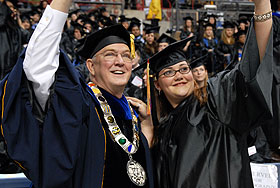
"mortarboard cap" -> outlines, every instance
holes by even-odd
[[[147,29],[153,27],[153,25],[152,24],[144,23],[143,22],[145,32],[146,30]]]
[[[247,30],[240,30],[235,34],[236,38],[240,38],[238,37],[242,35],[247,35]]]
[[[182,19],[186,21],[186,20],[190,20],[193,21],[193,18],[191,16],[187,16]]]
[[[156,41],[159,43],[166,43],[170,44],[176,42],[176,39],[173,38],[164,33],[159,37],[160,38]]]
[[[118,19],[120,23],[127,22],[129,21],[129,17],[128,19],[125,15],[120,15]]]
[[[183,51],[182,50],[186,43],[194,38],[194,36],[178,41],[172,43],[161,51],[155,54],[149,59],[150,65],[151,70],[155,73],[157,73],[164,68],[170,66],[179,62],[182,60],[182,61],[186,60],[186,58]],[[145,69],[147,66],[147,61],[146,61],[135,69],[132,71],[136,71],[140,69]],[[172,56],[171,53],[178,51],[178,59],[176,59],[176,56]],[[170,56],[170,60],[168,56],[171,55]]]
[[[206,66],[205,65],[207,64],[208,52],[207,54],[201,57],[193,59],[190,64],[191,69],[193,69],[202,65]]]
[[[161,26],[152,26],[154,27],[149,27],[145,29],[146,33],[146,34],[155,33],[159,33],[160,27]]]
[[[29,15],[30,14],[24,13],[21,15],[20,16],[22,21],[29,20],[29,23],[31,19]]]
[[[131,31],[133,27],[138,26],[136,27],[140,27],[141,23],[141,21],[135,17],[131,18],[130,21],[131,21],[129,26],[128,31]]]
[[[218,16],[214,14],[208,14],[207,17],[210,18],[211,17],[216,18]]]
[[[77,8],[76,10],[73,10],[69,12],[69,16],[70,18],[73,14],[77,14],[78,12]]]
[[[153,73],[158,73],[163,69],[169,66],[171,66],[178,63],[182,61],[186,61],[186,57],[184,52],[182,50],[183,48],[186,44],[188,42],[194,38],[194,35],[193,37],[189,37],[180,41],[172,43],[161,51],[155,54],[149,59],[150,67]]]
[[[117,25],[110,26],[103,29],[97,31],[91,34],[87,37],[83,46],[78,50],[78,54],[84,58],[86,59],[91,58],[100,50],[106,46],[112,44],[119,43],[123,43],[127,45],[130,49],[130,36],[128,32],[121,24],[117,24]]]
[[[239,25],[241,23],[247,24],[248,20],[246,19],[239,19],[238,21]]]
[[[208,22],[208,24],[207,22],[204,26],[203,24],[204,28],[209,27],[210,27],[214,28],[213,24],[212,24]]]
[[[99,12],[102,13],[107,11],[105,7],[99,7]]]
[[[111,19],[109,18],[111,17],[101,16],[100,16],[98,20],[100,22],[101,22],[102,25],[106,26],[110,26],[114,25]]]
[[[235,27],[233,23],[229,21],[225,21],[223,27],[224,28],[234,28]]]

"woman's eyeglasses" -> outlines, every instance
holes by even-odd
[[[191,70],[190,67],[186,67],[188,66],[184,67],[183,67],[177,70],[175,70],[171,69],[166,71],[160,75],[159,74],[159,78],[160,76],[171,77],[176,76],[174,75],[178,72],[182,74],[188,74],[190,71]]]

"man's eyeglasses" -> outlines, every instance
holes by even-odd
[[[160,75],[159,74],[159,78],[160,76],[171,77],[175,76],[176,73],[179,72],[182,74],[188,74],[190,71],[191,70],[190,67],[186,67],[188,66],[184,67],[183,67],[177,70],[175,70],[171,69],[166,71]]]
[[[104,58],[104,60],[109,61],[115,61],[119,54],[120,53],[118,53],[114,51],[106,51],[103,53],[97,54],[96,56],[98,55],[102,55]],[[125,52],[121,54],[120,54],[123,61],[128,63],[131,62],[132,62],[132,60],[130,52]]]

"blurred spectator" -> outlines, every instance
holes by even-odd
[[[151,24],[154,26],[158,26],[159,24],[158,22],[162,20],[162,14],[161,5],[161,1],[159,0],[151,0],[149,7],[149,11],[147,16],[147,20],[151,20]]]
[[[221,67],[220,65],[219,70],[223,70],[235,57],[237,54],[235,47],[234,29],[234,25],[232,22],[226,21],[224,24],[224,28],[221,35],[221,39],[218,44],[218,49],[219,57],[217,58],[221,59],[217,62],[222,62]]]
[[[37,10],[33,10],[31,13],[31,17],[30,15],[32,21],[31,23],[32,25],[31,27],[34,31],[35,29],[38,24],[41,17],[41,13]]]
[[[130,24],[128,28],[128,31],[132,33],[135,37],[134,41],[135,43],[135,45],[137,45],[142,48],[144,43],[145,43],[145,41],[142,36],[140,30],[141,21],[135,17],[134,17],[130,19],[132,20],[131,21]]]
[[[208,53],[208,58],[203,61],[205,61],[205,65],[210,74],[216,72],[216,51],[218,43],[218,40],[215,38],[213,30],[213,24],[211,24],[209,23],[204,26],[204,31],[203,38],[200,44],[201,47],[203,51],[207,51]]]
[[[154,27],[147,28],[145,34],[145,41],[146,41],[145,43],[144,50],[146,54],[144,58],[145,59],[147,59],[156,53],[158,48],[158,45],[156,41],[157,39],[156,35],[158,35],[160,27],[158,26],[152,26]]]
[[[127,16],[124,15],[120,15],[119,18],[119,23],[121,23],[127,30],[129,26],[129,19],[125,17]]]
[[[1,41],[0,46],[1,51],[0,52],[0,79],[3,79],[4,76],[11,71],[19,55],[23,48],[23,45],[28,43],[27,42],[30,35],[28,31],[26,31],[19,26],[18,21],[19,17],[17,13],[17,11],[13,4],[9,1],[4,0],[0,5],[0,37]]]
[[[191,33],[194,33],[193,22],[193,18],[189,16],[187,16],[183,18],[185,22],[184,28],[182,30],[181,28],[180,38],[181,40],[186,38],[190,36]]]
[[[26,44],[29,36],[28,32],[24,30],[19,26],[18,21],[19,15],[17,14],[17,10],[13,3],[9,1],[1,0],[0,3],[0,50],[0,79],[3,79],[12,69],[16,62],[19,55],[23,48],[23,44]],[[4,142],[2,136],[0,136],[0,173],[16,173],[21,171],[13,162],[8,156],[4,147]]]

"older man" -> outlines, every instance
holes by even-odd
[[[96,32],[89,36],[80,52],[81,56],[87,59],[87,66],[91,74],[91,83],[85,84],[82,79],[70,63],[66,55],[59,51],[59,44],[63,27],[67,17],[67,13],[72,1],[68,0],[53,0],[51,5],[47,7],[32,37],[25,53],[20,58],[14,69],[6,79],[2,81],[0,86],[1,104],[1,132],[5,139],[10,157],[21,167],[28,178],[32,180],[35,187],[68,187],[153,187],[153,181],[151,169],[150,155],[147,142],[141,131],[136,112],[130,105],[122,93],[130,76],[132,67],[131,59],[130,37],[127,31],[120,25],[113,26]],[[132,102],[137,108],[143,125],[150,124],[150,118],[144,114],[145,104]]]

